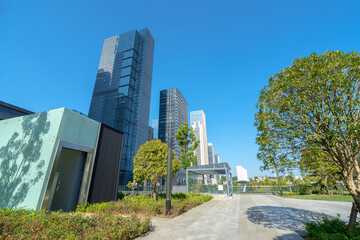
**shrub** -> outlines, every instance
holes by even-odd
[[[322,239],[333,240],[360,240],[360,228],[357,223],[357,225],[354,230],[350,231],[349,232],[347,224],[336,218],[334,219],[329,219],[325,217],[321,221],[317,222],[310,222],[305,224],[306,231],[307,231],[305,236],[313,240],[324,240]]]
[[[156,201],[148,195],[138,195],[132,196],[130,195],[126,196],[121,200],[114,202],[105,203],[85,204],[78,206],[76,211],[81,212],[101,213],[106,215],[121,214],[140,214],[148,216],[158,216],[162,215],[165,211],[165,202],[166,194],[159,194],[159,201]],[[192,208],[212,199],[212,195],[202,195],[190,194],[178,193],[172,195],[172,206],[170,216],[176,216],[185,212]]]
[[[299,193],[302,195],[307,195],[312,194],[312,186],[310,185],[304,185],[300,187],[300,189]]]
[[[5,209],[0,211],[0,239],[105,239],[132,239],[141,235],[151,229],[150,219],[142,219],[135,216],[126,217],[116,216],[108,216],[101,214],[94,214],[89,216],[85,216],[75,213],[71,213],[53,212],[49,214],[44,211],[21,210]]]

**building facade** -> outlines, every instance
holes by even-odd
[[[208,151],[209,165],[211,165],[215,164],[215,154],[214,147],[212,143],[208,143]]]
[[[178,158],[180,157],[180,148],[177,142],[174,137],[180,126],[185,124],[188,120],[188,110],[187,103],[177,88],[173,88],[169,89],[163,90],[160,93],[159,123],[159,139],[168,144],[171,138],[172,148],[175,152]]]
[[[153,140],[154,139],[158,139],[159,125],[159,121],[157,118],[156,120],[152,120],[152,127],[154,130]]]
[[[25,115],[33,114],[33,112],[26,110],[10,104],[0,101],[0,120],[2,120]]]
[[[192,128],[193,128],[195,133],[196,139],[200,141],[200,142],[196,150],[195,149],[195,154],[197,158],[197,165],[209,165],[208,148],[207,136],[206,127],[206,119],[205,114],[202,109],[197,111],[194,111],[190,112],[190,124]]]
[[[215,154],[215,163],[220,163],[220,159],[219,154]]]
[[[139,146],[147,141],[149,132],[149,118],[154,48],[154,40],[149,30],[146,28],[139,31],[135,30],[106,39],[104,43],[90,107],[89,112],[89,117],[95,120],[108,125],[124,133],[124,142],[121,165],[120,176],[120,184],[125,186],[132,177],[133,165],[133,159]]]
[[[120,168],[123,134],[112,128],[65,108],[61,108],[44,112],[17,117],[0,121],[0,166],[13,166],[0,168],[0,208],[23,208],[36,210],[67,211],[75,210],[76,206],[86,202],[95,203],[115,201],[118,193],[118,181]]]

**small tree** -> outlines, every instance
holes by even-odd
[[[329,190],[329,185],[335,185],[337,180],[339,180],[341,176],[340,169],[335,165],[331,161],[327,153],[318,148],[313,149],[309,149],[303,150],[299,164],[301,170],[308,174],[308,179],[312,181],[316,181],[320,183],[323,187],[323,194],[327,193],[328,194],[333,194]]]
[[[352,212],[356,214],[356,210],[360,210],[360,185],[355,183],[360,181],[359,155],[360,151],[360,57],[358,52],[344,53],[337,50],[319,55],[312,53],[309,57],[305,57],[294,60],[291,66],[274,75],[269,79],[269,83],[261,92],[257,105],[256,124],[260,137],[277,142],[277,147],[291,156],[293,160],[298,161],[301,157],[301,152],[309,146],[315,146],[327,153],[331,162],[340,169],[344,181],[354,201]],[[354,218],[350,217],[349,228],[354,228]],[[266,140],[261,142],[266,145]]]
[[[175,136],[175,139],[178,141],[180,148],[181,168],[186,168],[190,166],[195,164],[197,159],[194,152],[195,150],[198,146],[200,142],[199,140],[196,140],[195,134],[193,129],[189,125],[188,123],[183,124],[185,125],[180,126],[180,127]]]
[[[141,186],[144,181],[150,181],[153,188],[153,192],[152,195],[155,201],[157,198],[158,194],[156,190],[156,185],[162,178],[166,176],[167,172],[168,145],[160,140],[151,140],[141,145],[136,154],[134,158],[134,169],[133,182],[129,182],[128,186],[133,188],[137,183]],[[173,150],[172,157],[172,176],[178,172],[180,168],[180,163],[179,159],[175,157],[175,153]]]

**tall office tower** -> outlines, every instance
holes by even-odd
[[[215,164],[220,163],[220,159],[219,154],[215,154]]]
[[[220,159],[219,154],[215,154],[215,163],[220,163]]]
[[[190,124],[194,130],[196,138],[196,139],[200,141],[199,145],[195,151],[195,155],[197,156],[197,165],[209,165],[208,150],[207,134],[206,129],[206,119],[203,110],[197,110],[199,111],[194,111],[190,112]]]
[[[215,164],[215,156],[214,147],[212,143],[208,143],[208,151],[209,165]]]
[[[159,121],[159,139],[165,143],[169,143],[170,138],[172,141],[172,148],[175,152],[178,158],[180,155],[180,148],[177,142],[174,137],[180,126],[187,122],[188,118],[188,114],[187,103],[177,88],[172,88],[170,89],[162,90],[160,93],[160,98]]]
[[[159,120],[157,118],[156,120],[152,120],[152,127],[154,130],[153,140],[154,139],[158,139],[159,124]]]
[[[139,31],[135,30],[106,39],[104,43],[95,84],[89,112],[89,117],[93,119],[106,124],[124,133],[124,142],[122,156],[120,175],[120,185],[126,185],[132,176],[133,166],[133,159],[139,146],[143,143],[147,141],[149,129],[149,115],[152,77],[154,46],[154,40],[149,30],[146,28]]]
[[[150,126],[148,128],[148,136],[147,141],[150,141],[154,139],[154,128]]]

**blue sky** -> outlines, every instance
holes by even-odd
[[[66,107],[87,113],[88,111],[102,48],[103,40],[127,31],[148,27],[155,39],[155,49],[150,120],[158,118],[159,92],[164,89],[177,87],[186,99],[190,111],[203,109],[207,118],[208,141],[213,142],[216,153],[220,154],[221,161],[229,163],[235,176],[235,165],[242,165],[247,168],[249,176],[270,174],[260,172],[261,163],[256,159],[257,147],[255,143],[256,131],[254,124],[255,105],[260,91],[267,83],[270,76],[291,65],[293,59],[309,55],[313,52],[320,54],[328,50],[359,51],[360,37],[360,1],[312,1],[228,0],[216,1],[212,0],[180,1],[137,0],[125,1],[115,0],[89,1],[27,1],[1,0],[0,5],[0,100],[37,112],[62,107]]]

